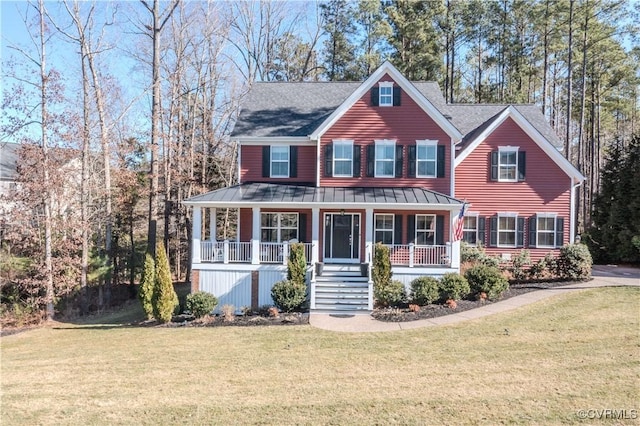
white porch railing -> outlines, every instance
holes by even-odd
[[[432,245],[434,246],[407,244],[409,245],[388,245],[390,252],[390,260],[392,265],[405,265],[410,267],[417,266],[436,266],[445,265],[450,263],[450,256],[447,245]]]
[[[241,242],[225,241],[221,242],[211,241],[201,241],[201,262],[228,263],[251,263],[252,259],[252,255],[251,242]],[[288,257],[290,243],[287,242],[283,243],[263,243],[259,244],[260,256],[259,255],[260,263],[285,264]],[[311,264],[312,254],[312,243],[303,243],[307,264]]]

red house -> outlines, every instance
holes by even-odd
[[[575,189],[584,178],[557,150],[561,143],[538,109],[531,105],[447,105],[436,82],[410,82],[387,61],[364,82],[280,83],[255,83],[245,101],[231,137],[239,144],[239,184],[190,198],[184,203],[193,207],[192,290],[208,291],[219,297],[220,305],[257,306],[272,304],[270,293],[273,283],[286,278],[286,260],[290,242],[304,242],[309,265],[308,274],[311,310],[371,310],[374,305],[370,267],[376,241],[390,246],[394,278],[408,285],[415,277],[460,271],[460,242],[454,238],[453,225],[465,202],[463,239],[472,244],[483,244],[489,253],[507,258],[525,248],[538,258],[574,240]],[[232,241],[216,241],[216,209],[238,209],[237,237]]]

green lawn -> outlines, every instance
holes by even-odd
[[[625,409],[628,418],[639,408],[640,377],[639,288],[605,288],[562,295],[515,311],[457,325],[377,334],[346,334],[323,331],[307,326],[236,328],[130,328],[116,325],[125,312],[85,326],[65,324],[1,338],[2,424],[390,424],[571,424],[575,423],[638,424],[638,419],[606,420],[578,419],[577,410]]]

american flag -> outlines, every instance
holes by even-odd
[[[457,241],[462,240],[463,236],[464,219],[464,215],[466,206],[464,203],[458,216],[455,217],[453,223],[453,242]]]

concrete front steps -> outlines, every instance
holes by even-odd
[[[334,264],[325,264],[321,275],[316,275],[315,298],[315,312],[340,313],[362,313],[366,314],[370,312],[368,308],[368,278],[362,276],[359,264],[355,265]]]

